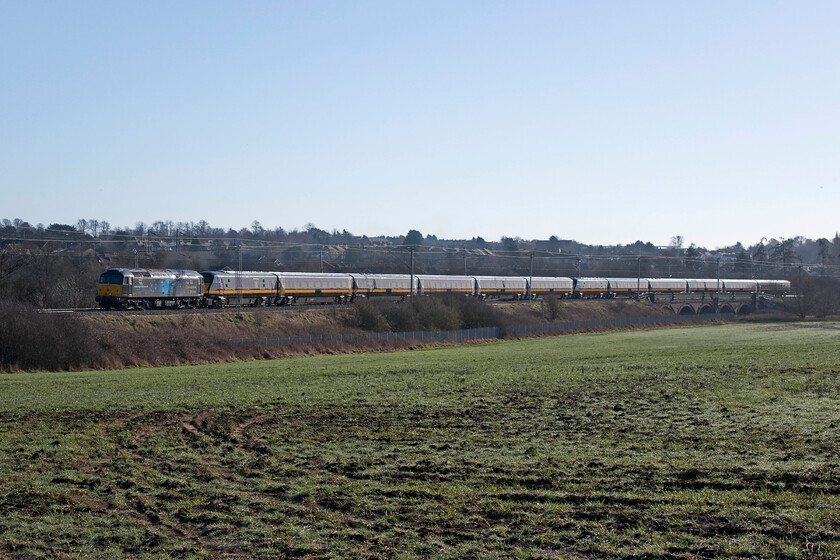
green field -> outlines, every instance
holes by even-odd
[[[385,354],[343,355],[217,365],[101,372],[0,375],[0,558],[274,558],[588,558],[642,556],[650,558],[745,557],[829,558],[840,556],[840,324],[728,325],[567,336]]]

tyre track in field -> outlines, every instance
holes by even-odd
[[[181,542],[188,541],[196,548],[193,552],[207,551],[208,546],[200,536],[180,524],[161,515],[157,510],[151,486],[142,484],[142,480],[127,476],[129,471],[138,474],[149,474],[152,470],[142,464],[150,460],[145,454],[147,440],[178,423],[174,418],[149,418],[127,416],[103,420],[98,424],[105,437],[118,441],[128,439],[128,445],[116,445],[117,451],[97,457],[78,455],[73,462],[74,468],[91,480],[99,481],[98,487],[90,487],[68,493],[75,503],[99,513],[130,520],[130,524],[146,530],[145,547],[156,547],[164,544],[166,540]],[[138,550],[125,552],[142,552]]]
[[[130,452],[137,479],[154,480],[172,476],[171,465],[167,457],[158,456],[160,452],[150,441],[159,436],[168,436],[180,439],[185,447],[198,458],[193,468],[193,480],[210,482],[214,478],[230,493],[249,493],[245,474],[220,462],[213,450],[228,443],[226,440],[236,441],[242,438],[250,426],[269,418],[267,414],[245,419],[231,428],[228,437],[219,437],[217,411],[212,409],[205,409],[189,415],[171,416],[156,418],[149,422],[139,424],[132,428]],[[133,488],[122,488],[117,484],[111,484],[110,489],[114,497],[122,493],[126,504],[133,507],[119,508],[124,515],[133,519],[152,534],[159,533],[163,538],[182,543],[190,543],[194,553],[209,554],[213,557],[236,558],[241,556],[227,548],[224,542],[216,539],[204,518],[213,514],[216,496],[212,493],[207,496],[209,502],[186,512],[166,512],[165,494],[155,494],[160,490],[149,483]],[[130,420],[121,423],[123,428],[136,423]],[[120,501],[115,498],[112,503]]]
[[[208,529],[195,521],[177,518],[166,512],[159,494],[160,488],[150,481],[171,476],[169,460],[162,456],[152,440],[165,435],[180,437],[184,445],[200,457],[201,472],[195,472],[195,479],[218,478],[236,491],[247,492],[247,487],[242,474],[212,458],[214,454],[207,452],[229,439],[234,442],[242,438],[249,427],[267,419],[268,415],[247,418],[231,428],[229,437],[219,438],[214,428],[216,411],[210,409],[184,416],[121,417],[104,421],[100,424],[104,432],[117,440],[127,440],[128,444],[120,447],[116,455],[108,455],[95,460],[89,457],[79,457],[74,466],[81,472],[91,477],[108,477],[103,487],[105,498],[82,491],[69,494],[76,502],[96,511],[111,511],[148,532],[148,546],[163,546],[167,540],[182,543],[190,543],[192,553],[210,554],[214,557],[234,558],[238,556],[208,534]],[[193,512],[200,516],[200,511]]]

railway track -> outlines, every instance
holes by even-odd
[[[108,310],[97,308],[43,309],[37,311],[43,314],[69,314],[92,315],[101,314],[127,316],[146,316],[184,314],[220,314],[234,312],[240,312],[251,313],[256,312],[285,313],[294,311],[318,309],[338,305],[330,302],[317,302],[315,303],[298,303],[288,306],[271,306],[229,305],[222,308],[207,307],[197,308],[163,308],[120,310]],[[492,305],[505,305],[527,303],[522,300],[485,300],[485,303]]]
[[[227,306],[223,308],[167,308],[120,310],[106,310],[98,308],[52,309],[37,310],[38,313],[59,315],[66,314],[122,316],[151,316],[160,315],[221,314],[234,312],[239,313],[253,313],[257,312],[280,313],[321,308],[330,304],[298,304],[291,306],[267,306],[263,307],[245,306]]]
[[[236,313],[286,313],[298,311],[340,307],[348,304],[338,304],[330,302],[300,302],[292,305],[274,306],[228,305],[222,308],[213,307],[185,308],[169,307],[146,309],[120,310],[107,310],[98,308],[46,309],[38,310],[39,313],[60,315],[65,314],[93,315],[102,314],[124,316],[145,316],[188,315]],[[705,297],[699,297],[695,294],[677,294],[678,297],[667,300],[659,300],[655,302],[665,305],[700,303],[708,302]],[[529,303],[525,300],[497,299],[488,299],[483,301],[489,305],[512,305]],[[738,294],[719,302],[723,304],[741,301],[746,301],[747,296]],[[592,299],[592,301],[636,301],[631,297],[619,297],[611,299]],[[589,301],[589,298],[581,298],[567,301]],[[536,299],[533,303],[539,303],[542,299]]]

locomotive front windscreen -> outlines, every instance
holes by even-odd
[[[99,283],[102,284],[114,284],[121,285],[123,282],[123,276],[119,271],[109,270],[104,273],[100,276]]]

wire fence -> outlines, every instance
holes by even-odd
[[[700,315],[683,315],[637,318],[598,319],[591,320],[554,322],[553,323],[480,328],[446,331],[421,331],[370,333],[354,333],[327,335],[317,335],[294,337],[270,337],[239,339],[232,340],[233,344],[244,345],[279,346],[334,342],[345,343],[363,341],[374,342],[391,341],[442,342],[458,342],[506,338],[534,334],[559,334],[597,330],[604,330],[643,326],[659,326],[698,323],[730,319],[734,314],[704,314]]]

